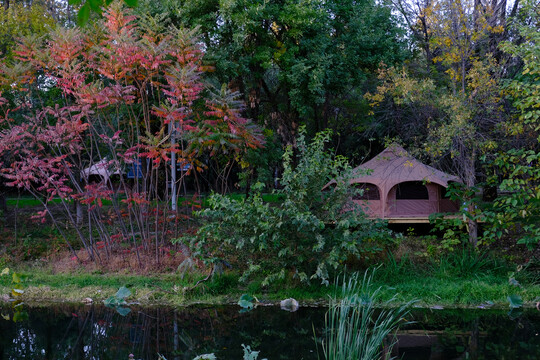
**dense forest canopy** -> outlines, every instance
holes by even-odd
[[[229,1],[206,0],[202,1],[185,1],[141,2],[136,12],[165,13],[170,22],[189,27],[198,27],[205,45],[207,61],[215,67],[212,77],[214,81],[228,83],[243,94],[247,106],[246,115],[277,132],[284,143],[293,143],[298,125],[305,124],[312,134],[329,127],[344,133],[358,134],[366,124],[363,119],[368,110],[367,102],[361,97],[376,75],[376,70],[381,63],[393,65],[402,62],[409,56],[404,34],[392,12],[391,8],[371,0],[359,1]]]
[[[385,137],[399,139],[418,153],[457,173],[471,186],[476,183],[476,160],[485,147],[492,148],[504,138],[503,129],[513,118],[512,101],[502,92],[507,81],[521,75],[522,59],[503,50],[505,42],[519,45],[524,42],[523,27],[537,28],[537,4],[531,1],[414,1],[394,0],[386,2],[364,1],[220,1],[216,0],[176,1],[155,1],[127,2],[139,16],[158,16],[162,28],[169,26],[197,28],[205,51],[204,62],[214,69],[205,76],[218,89],[224,83],[241,94],[245,103],[244,116],[273,131],[281,144],[293,143],[298,126],[305,125],[311,135],[326,128],[334,129],[334,148],[358,163],[383,148]],[[93,22],[101,15],[100,6],[108,6],[110,1],[75,1],[70,5],[64,1],[3,1],[1,16],[0,50],[9,62],[17,36],[43,34],[58,26],[74,27],[75,14],[87,6],[94,10],[89,16]],[[460,143],[449,144],[453,136]]]

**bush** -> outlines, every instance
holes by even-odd
[[[498,154],[493,164],[498,171],[499,175],[503,178],[499,186],[501,193],[485,211],[486,227],[486,238],[492,242],[509,235],[517,239],[517,244],[525,244],[529,250],[537,249],[540,243],[540,152],[522,149],[513,149],[505,153]],[[498,184],[499,178],[491,179],[492,184]]]
[[[197,213],[205,220],[196,235],[179,239],[189,242],[195,254],[209,264],[221,260],[246,266],[241,279],[247,280],[252,273],[261,273],[265,276],[264,285],[290,274],[304,282],[318,278],[327,285],[330,271],[338,269],[349,257],[360,257],[368,252],[382,251],[393,238],[383,223],[367,219],[360,209],[353,206],[351,200],[354,190],[348,184],[353,172],[344,157],[335,156],[323,149],[331,136],[329,131],[319,133],[310,144],[306,144],[305,133],[302,129],[297,142],[297,165],[293,168],[293,149],[288,147],[283,156],[284,170],[281,182],[283,188],[275,192],[284,199],[280,205],[271,205],[264,202],[260,193],[262,186],[254,186],[251,195],[246,199],[233,199],[213,193],[209,201],[209,208]],[[333,179],[336,185],[327,191],[322,190]]]

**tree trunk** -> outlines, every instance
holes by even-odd
[[[249,170],[248,175],[246,179],[246,187],[245,191],[246,199],[248,199],[250,195],[251,189],[252,179],[254,175],[254,170],[252,166],[250,164],[249,166]]]
[[[4,192],[0,192],[0,212],[1,210],[4,214],[4,217],[7,212],[7,204],[6,195]]]
[[[472,246],[476,247],[477,246],[478,238],[478,223],[474,220],[470,219],[469,218],[468,223],[469,242]]]
[[[83,209],[82,205],[79,200],[78,202],[77,199],[74,203],[76,216],[76,225],[80,226],[82,224],[83,216]]]
[[[475,170],[475,150],[467,162],[466,176],[466,185],[468,189],[473,189],[476,183]],[[469,217],[468,220],[468,225],[469,243],[476,248],[478,240],[478,225],[476,220]],[[476,209],[476,205],[471,201],[468,206],[468,212],[474,215]],[[472,196],[474,197],[474,193]]]
[[[433,64],[433,58],[432,53],[430,47],[430,35],[426,19],[426,17],[424,16],[419,17],[419,18],[422,28],[422,33],[423,45],[426,58],[427,72],[429,75],[431,72],[431,67]],[[429,5],[427,3],[423,10],[424,12]]]

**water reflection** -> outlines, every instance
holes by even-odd
[[[0,359],[111,359],[118,360],[127,359],[131,353],[138,359],[156,360],[159,352],[171,360],[191,360],[197,355],[214,352],[219,359],[242,359],[241,344],[249,345],[254,349],[261,351],[261,356],[270,359],[317,359],[316,348],[313,338],[313,327],[321,331],[324,321],[324,309],[301,308],[298,312],[292,313],[281,311],[277,307],[257,309],[248,313],[240,314],[237,307],[195,307],[175,309],[169,308],[134,308],[128,316],[122,317],[113,310],[102,307],[82,306],[70,307],[28,308],[29,317],[27,321],[16,323],[0,319]],[[398,347],[394,348],[394,355],[404,359],[527,359],[540,359],[540,317],[537,312],[526,313],[513,319],[503,312],[481,310],[451,311],[435,310],[414,311],[413,320],[417,322],[400,331]]]

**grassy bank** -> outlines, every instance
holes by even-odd
[[[129,300],[146,305],[168,304],[173,305],[187,305],[197,303],[235,303],[241,294],[248,293],[254,295],[262,302],[274,303],[285,298],[292,297],[308,304],[325,304],[335,288],[314,284],[310,286],[300,285],[293,281],[284,281],[273,285],[268,288],[262,288],[257,281],[244,285],[238,283],[238,277],[234,272],[218,276],[194,287],[195,283],[203,277],[202,275],[183,278],[175,274],[164,274],[149,276],[85,273],[54,274],[34,269],[22,271],[27,277],[23,283],[25,288],[24,301],[31,303],[66,302],[81,302],[87,297],[99,302],[114,294],[121,286],[127,286],[133,293]],[[376,273],[373,286],[381,287],[380,301],[384,302],[396,295],[399,303],[417,300],[417,305],[424,307],[439,306],[447,308],[490,306],[505,308],[509,306],[507,297],[511,295],[519,295],[527,307],[536,306],[536,302],[540,300],[540,286],[530,283],[513,285],[506,274],[481,274],[465,277],[450,277],[435,273],[431,275],[420,273],[407,275],[392,272],[393,276],[389,278],[388,268],[381,267]],[[4,275],[0,280],[0,294],[8,294],[11,290],[11,279]]]

